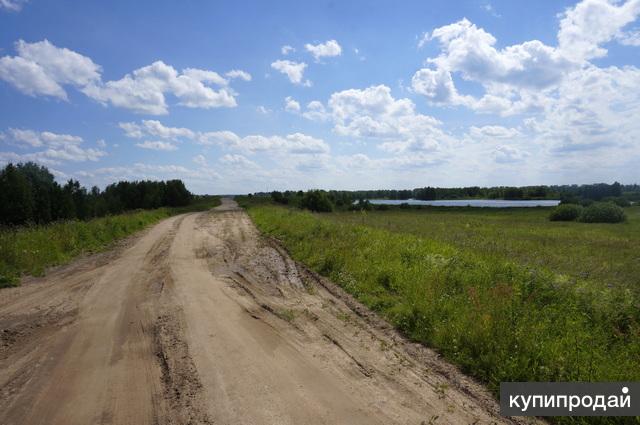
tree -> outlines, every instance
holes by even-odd
[[[33,202],[32,189],[28,180],[20,170],[12,164],[8,164],[0,174],[0,219],[5,224],[10,224],[14,225],[27,223],[33,219]]]
[[[425,188],[417,189],[415,191],[415,198],[419,200],[435,200],[436,198],[436,189],[432,187],[423,187]]]
[[[31,186],[31,191],[33,210],[33,220],[39,223],[48,223],[53,219],[52,210],[52,190],[56,183],[53,176],[46,167],[38,165],[33,162],[28,162],[23,164],[18,164],[16,167],[25,177],[29,182]]]
[[[301,207],[316,212],[329,212],[333,211],[333,205],[330,200],[325,191],[317,190],[311,190],[303,194],[301,202]]]

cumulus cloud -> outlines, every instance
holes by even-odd
[[[618,149],[635,149],[640,138],[640,123],[637,118],[640,113],[640,93],[637,88],[640,87],[640,69],[633,67],[620,68],[616,67],[601,68],[590,66],[583,70],[570,74],[565,82],[559,89],[558,97],[544,114],[526,120],[527,127],[534,132],[536,142],[545,146],[555,154],[560,153],[582,152],[607,147],[611,155]],[[626,156],[620,152],[620,158]]]
[[[325,121],[330,118],[330,114],[326,110],[325,106],[319,101],[314,100],[308,103],[306,107],[306,111],[301,115],[305,118],[314,121]]]
[[[489,125],[481,127],[471,126],[469,130],[469,135],[475,139],[483,140],[490,139],[511,139],[519,137],[522,135],[518,129],[514,128],[509,128],[497,125]]]
[[[12,161],[33,161],[49,165],[54,165],[66,161],[78,162],[89,161],[97,161],[102,157],[106,155],[106,152],[94,148],[85,149],[81,147],[83,140],[81,137],[67,134],[61,134],[45,131],[41,132],[28,129],[21,129],[9,128],[3,135],[3,139],[8,143],[30,150],[37,149],[31,153],[20,154],[13,152],[2,152],[0,155],[1,159]]]
[[[438,41],[442,50],[440,55],[427,61],[438,69],[451,72],[460,72],[465,79],[487,83],[496,83],[528,88],[541,89],[558,82],[566,71],[574,66],[564,55],[555,48],[548,46],[537,40],[533,40],[499,49],[494,48],[497,40],[490,34],[472,23],[467,18],[458,22],[435,29],[431,34],[431,38]]]
[[[224,148],[231,149],[253,154],[259,152],[278,154],[279,153],[297,154],[301,155],[310,154],[321,154],[328,153],[330,149],[328,145],[322,140],[300,133],[296,133],[283,136],[278,136],[250,135],[241,137],[231,131],[204,132],[199,136],[198,143],[205,145],[216,145]]]
[[[145,141],[141,143],[136,143],[136,146],[145,149],[161,151],[174,151],[178,149],[175,145],[169,142],[159,141]]]
[[[180,127],[169,127],[156,120],[143,120],[139,123],[131,122],[125,122],[118,124],[127,137],[138,139],[152,136],[161,138],[163,140],[140,143],[137,146],[149,149],[166,150],[174,150],[170,147],[176,146],[168,141],[178,142],[187,140],[191,140],[198,144],[205,146],[218,146],[224,149],[236,150],[249,154],[264,152],[268,154],[291,154],[295,155],[326,154],[330,149],[328,144],[322,140],[302,133],[295,133],[284,136],[275,135],[271,136],[257,135],[250,135],[242,137],[231,131],[220,131],[200,132]]]
[[[128,109],[138,113],[159,115],[168,113],[167,95],[174,96],[180,105],[191,108],[204,108],[233,107],[237,105],[235,92],[228,87],[229,81],[214,71],[188,68],[180,72],[161,61],[157,61],[150,65],[138,69],[118,80],[103,82],[101,76],[101,67],[87,57],[66,48],[57,47],[46,39],[40,42],[30,43],[20,40],[15,45],[17,56],[5,56],[0,58],[0,78],[27,95],[36,96],[47,96],[67,100],[68,96],[64,86],[75,87],[87,96],[105,105],[111,105]],[[228,78],[250,80],[251,76],[246,71],[234,70],[227,73]]]
[[[142,138],[146,136],[161,137],[159,138],[176,140],[181,138],[192,139],[195,137],[196,133],[189,129],[181,127],[171,127],[165,126],[160,122],[156,120],[142,120],[139,124],[132,122],[123,122],[119,123],[119,127],[124,130],[127,137],[136,138]]]
[[[560,17],[557,46],[549,46],[536,39],[499,49],[495,47],[497,41],[494,36],[466,19],[437,28],[423,37],[420,43],[436,41],[440,48],[440,54],[427,60],[428,66],[416,72],[412,79],[412,91],[424,95],[432,104],[465,106],[480,112],[508,115],[527,113],[538,113],[549,109],[557,99],[555,91],[576,72],[583,72],[589,65],[588,60],[606,55],[606,50],[602,45],[613,40],[630,45],[634,45],[637,37],[634,31],[624,31],[625,26],[636,20],[640,13],[640,0],[628,0],[624,3],[604,0],[585,0],[566,10]],[[454,74],[465,80],[478,82],[486,91],[480,98],[459,94],[454,82]]]
[[[226,154],[220,158],[220,162],[226,165],[229,165],[234,167],[251,168],[258,168],[257,164],[253,161],[249,160],[249,159],[242,155],[236,154]]]
[[[516,147],[505,145],[501,145],[494,150],[492,154],[495,161],[499,163],[510,163],[522,161],[524,159],[529,156],[528,152],[520,150]]]
[[[334,131],[338,134],[356,138],[375,139],[381,142],[379,147],[389,152],[422,151],[430,151],[437,150],[439,146],[451,142],[452,138],[442,130],[440,121],[430,116],[417,113],[413,102],[409,99],[395,99],[391,94],[390,88],[383,85],[369,87],[363,90],[351,89],[332,94],[328,103],[332,119],[334,123]]]
[[[298,113],[300,112],[301,108],[300,103],[295,100],[292,97],[288,96],[285,99],[285,109],[287,112]]]
[[[602,45],[620,35],[620,30],[631,22],[635,21],[640,14],[640,0],[628,0],[622,3],[603,0],[583,0],[574,7],[566,10],[560,22],[560,29],[558,33],[559,47],[565,55],[576,61],[581,61],[605,56],[608,52]]]
[[[303,81],[304,76],[304,72],[307,66],[307,64],[303,62],[300,63],[288,60],[278,60],[271,64],[272,68],[287,76],[290,81],[294,84],[309,86],[311,85],[311,82],[308,80]]]
[[[231,70],[225,74],[228,78],[235,79],[240,79],[246,81],[250,81],[252,80],[252,76],[247,72],[240,70]]]
[[[89,58],[65,48],[58,48],[45,39],[40,42],[30,43],[20,40],[14,44],[18,55],[0,57],[0,78],[11,84],[25,94],[33,96],[41,95],[67,99],[67,94],[62,85],[69,85],[82,87],[100,80],[100,67]]]
[[[32,147],[41,147],[45,146],[54,147],[61,147],[67,145],[80,145],[84,140],[78,136],[74,136],[66,134],[58,134],[46,131],[42,132],[38,132],[33,130],[28,130],[9,128],[7,134],[11,141],[21,144],[26,144]]]
[[[172,94],[179,100],[179,104],[191,108],[200,108],[207,109],[221,107],[236,107],[235,93],[224,85],[217,90],[206,84],[212,84],[223,85],[226,81],[215,72],[195,69],[187,69],[180,73],[160,60],[150,65],[136,70],[119,80],[109,81],[103,84],[92,84],[81,89],[86,95],[104,104],[110,104],[140,113],[159,115],[168,113],[168,107],[166,101],[165,94]]]
[[[315,60],[318,61],[325,57],[331,57],[340,56],[342,52],[342,48],[336,40],[329,40],[324,43],[316,44],[318,45],[309,44],[305,44],[305,49],[312,54]]]

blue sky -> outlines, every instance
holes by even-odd
[[[182,179],[196,193],[241,193],[272,190],[321,188],[334,189],[409,188],[421,186],[514,185],[638,181],[640,126],[640,0],[541,1],[320,2],[88,1],[0,0],[0,163],[34,160],[49,167],[60,181],[76,178],[86,185],[104,185],[118,179]]]

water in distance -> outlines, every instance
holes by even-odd
[[[450,207],[484,207],[501,208],[524,207],[553,207],[559,204],[561,200],[500,200],[478,199],[448,200],[419,200],[413,199],[403,200],[369,199],[370,204],[385,205],[399,205],[403,204],[416,205],[443,206]]]

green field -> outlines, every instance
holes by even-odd
[[[323,216],[336,222],[367,225],[397,233],[406,233],[444,242],[463,250],[497,260],[506,259],[534,268],[544,268],[573,279],[588,280],[605,285],[623,286],[640,293],[640,207],[625,208],[628,221],[621,224],[601,224],[570,222],[549,222],[549,208],[496,209],[482,208],[427,208],[419,210],[407,210],[397,209],[389,211],[359,212],[343,212]]]
[[[205,197],[185,207],[170,208],[166,207],[150,210],[138,210],[123,214],[92,219],[87,221],[74,220],[52,223],[44,225],[0,229],[0,288],[18,284],[20,275],[42,275],[47,267],[66,263],[81,254],[97,252],[108,248],[116,241],[170,216],[186,212],[206,210],[220,204],[219,197]]]
[[[501,381],[616,381],[640,379],[640,314],[638,288],[640,208],[627,209],[629,220],[623,224],[601,225],[577,223],[552,223],[546,220],[548,209],[510,210],[434,209],[314,214],[277,206],[253,204],[248,209],[250,216],[263,232],[279,239],[295,258],[336,282],[366,305],[381,314],[409,337],[436,349],[465,372],[483,381],[496,395]],[[569,419],[555,420],[560,423],[636,423],[633,418]]]

